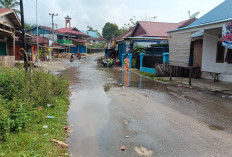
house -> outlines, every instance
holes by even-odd
[[[57,42],[63,45],[68,47],[69,48],[69,52],[74,53],[80,52],[81,53],[87,53],[87,42],[86,38],[89,37],[88,35],[83,33],[80,31],[75,27],[71,27],[71,19],[68,15],[65,19],[65,22],[66,28],[62,28],[57,30],[58,31],[65,35],[65,40],[61,40]],[[69,23],[69,28],[68,26]]]
[[[107,42],[107,40],[106,39],[102,37],[96,38],[92,37],[88,37],[87,40],[87,41],[89,45],[98,44],[106,44]]]
[[[218,80],[218,79],[225,82],[232,82],[232,44],[231,31],[232,33],[232,11],[231,13],[232,1],[230,0],[225,0],[225,1],[209,12],[188,26],[181,28],[168,32],[169,36],[170,58],[170,63],[172,66],[183,67],[188,68],[193,66],[199,68],[201,72],[201,77],[204,78]]]
[[[123,67],[122,61],[123,63],[123,59],[127,51],[127,53],[129,53],[130,47],[130,40],[126,40],[125,38],[130,37],[132,33],[132,32],[134,29],[134,27],[132,27],[125,32],[120,35],[113,40],[116,44],[116,50],[118,53],[118,58],[120,62],[120,66],[121,64]]]
[[[41,37],[43,37],[52,41],[53,40],[52,37],[53,31],[51,27],[43,26],[38,26],[38,35]],[[65,38],[65,34],[64,34],[58,30],[54,30],[54,41],[64,40]],[[33,35],[37,35],[37,27],[35,27],[33,28],[26,32],[29,34]]]
[[[121,63],[126,53],[130,56],[134,48],[139,47],[149,48],[149,50],[140,58],[140,62],[141,61],[145,60],[146,66],[149,66],[146,68],[142,68],[143,63],[140,63],[140,70],[144,71],[145,72],[149,72],[156,73],[155,68],[154,70],[155,64],[163,62],[163,60],[161,61],[159,60],[163,58],[163,54],[166,50],[167,49],[169,40],[168,41],[168,36],[167,32],[171,30],[176,29],[187,26],[196,20],[195,18],[193,19],[187,20],[177,23],[158,22],[142,21],[138,21],[136,25],[124,34],[116,38],[116,41],[118,44],[119,55],[123,54],[120,57],[119,56]],[[129,58],[131,58],[131,64],[132,62],[132,58],[136,58],[133,56]],[[153,46],[156,48],[151,48],[149,47]],[[156,55],[157,53],[158,57],[153,55]],[[155,59],[151,59],[154,58],[155,56]]]
[[[21,30],[21,23],[17,15],[14,10],[10,9],[2,8],[0,8],[0,66],[4,65],[9,66],[13,66],[15,62],[15,56],[17,52],[15,51],[20,51],[20,47],[17,46],[17,49],[16,46],[16,39],[18,42],[19,38],[20,37],[16,36],[17,32]]]

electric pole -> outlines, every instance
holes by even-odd
[[[23,4],[23,0],[20,0],[20,8],[21,18],[22,32],[23,40],[22,44],[24,51],[24,66],[27,72],[28,68],[28,60],[27,56],[26,52],[27,54],[26,39],[25,31],[24,20],[24,13]]]
[[[48,14],[51,16],[52,20],[52,38],[54,44],[54,19],[53,21],[54,16],[58,16],[58,14],[50,13]]]
[[[38,7],[37,0],[36,1],[36,18],[37,32],[37,55],[39,52],[39,38],[38,35],[39,37],[38,26]]]

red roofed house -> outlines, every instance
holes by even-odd
[[[180,28],[190,24],[195,21],[191,20],[187,20],[179,23],[156,22],[144,21],[138,21],[135,27],[131,30],[130,30],[121,36],[116,38],[118,45],[119,54],[119,58],[121,61],[123,60],[125,55],[128,54],[130,59],[131,59],[131,65],[130,65],[132,68],[132,51],[135,47],[140,46],[147,48],[150,48],[152,45],[156,47],[158,46],[162,46],[162,54],[160,50],[157,51],[157,48],[151,49],[147,51],[153,50],[151,51],[155,50],[155,52],[148,52],[144,54],[145,56],[152,53],[159,53],[162,57],[164,49],[165,49],[165,51],[168,46],[168,36],[167,32],[171,30]],[[149,64],[149,68],[152,68],[152,70],[144,68],[141,69],[141,66],[140,68],[141,71],[147,72],[156,73],[156,70],[154,68],[156,63],[152,60],[148,58]],[[140,60],[143,61],[143,55]],[[140,65],[143,65],[143,63],[140,63]],[[164,61],[159,61],[162,62]]]
[[[83,33],[80,31],[75,27],[71,27],[71,19],[68,15],[65,19],[65,22],[66,28],[62,28],[57,30],[58,31],[65,35],[65,40],[61,40],[57,42],[68,46],[71,53],[76,53],[78,52],[83,53],[87,53],[87,42],[86,38],[89,37],[88,35]],[[68,26],[69,23],[69,28]]]
[[[16,32],[20,31],[21,27],[21,23],[17,15],[14,10],[10,9],[2,8],[0,8],[0,66],[4,65],[9,66],[13,66],[15,61],[15,57],[16,53],[20,50],[20,47],[18,45],[16,48],[16,41],[20,40],[18,39],[20,38],[16,37]]]

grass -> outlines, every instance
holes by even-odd
[[[162,78],[157,78],[154,80],[162,82],[167,82],[169,81]]]
[[[140,74],[144,76],[145,76],[149,77],[153,79],[157,76],[155,74],[143,72],[139,71],[139,75]]]
[[[60,147],[56,144],[49,141],[53,139],[65,142],[67,137],[67,135],[63,128],[67,123],[67,113],[69,105],[68,94],[68,83],[61,78],[57,78],[44,72],[35,70],[27,75],[26,76],[23,69],[1,68],[0,71],[0,144],[0,156],[34,156],[38,157],[51,156],[65,156],[67,150]],[[55,119],[47,119],[46,116],[55,116]],[[47,129],[42,128],[44,125],[48,125]],[[40,106],[42,106],[42,111],[38,111]],[[52,107],[48,107],[47,104],[52,104]]]

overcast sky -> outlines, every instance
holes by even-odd
[[[122,27],[124,23],[128,23],[129,19],[134,16],[136,17],[136,20],[147,20],[154,16],[158,17],[154,20],[157,22],[179,22],[185,20],[189,18],[188,11],[191,11],[191,14],[200,11],[198,18],[206,13],[224,1],[225,0],[38,0],[39,25],[51,26],[51,18],[48,13],[57,13],[60,15],[54,18],[54,22],[58,24],[58,28],[64,27],[65,25],[64,17],[68,15],[72,18],[72,26],[74,26],[81,30],[86,30],[88,25],[92,26],[94,29],[98,29],[101,33],[103,27],[106,22],[110,22],[115,23],[120,27]],[[32,24],[36,24],[36,0],[24,0],[25,21]]]

